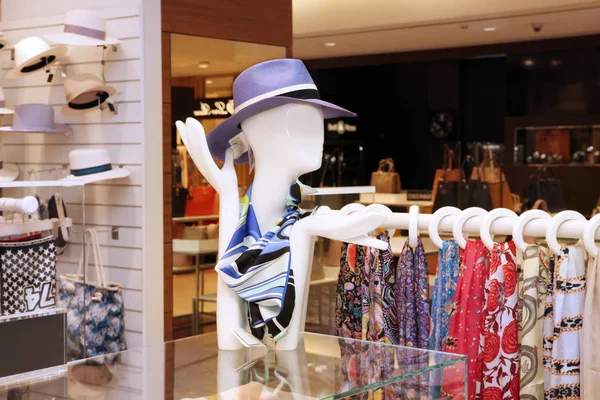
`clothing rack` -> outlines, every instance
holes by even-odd
[[[560,224],[557,233],[557,237],[565,239],[582,239],[585,226],[588,221],[568,220]],[[516,215],[512,217],[501,216],[494,220],[490,226],[490,233],[493,235],[511,235],[518,218]],[[410,214],[394,212],[390,211],[381,226],[382,228],[407,230],[410,226]],[[549,226],[553,220],[537,218],[532,220],[524,226],[522,235],[533,237],[545,237]],[[463,232],[469,234],[479,234],[485,215],[477,215],[469,218],[464,222],[463,228]],[[440,220],[438,226],[438,231],[450,234],[453,232],[453,226],[462,217],[458,214],[456,215],[447,215]],[[419,231],[428,231],[430,223],[434,217],[434,214],[423,214],[419,213],[417,217],[417,227]],[[595,234],[595,239],[600,241],[600,229]],[[331,210],[332,213],[343,213],[343,210]],[[501,209],[511,213],[513,212],[507,209]]]

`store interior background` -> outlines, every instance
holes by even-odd
[[[347,186],[367,184],[380,159],[392,157],[401,176],[402,189],[432,189],[434,171],[441,167],[444,144],[462,142],[464,154],[468,151],[467,142],[491,142],[505,145],[503,167],[512,192],[521,193],[534,167],[515,164],[512,149],[515,142],[515,127],[571,125],[591,126],[600,124],[600,27],[597,23],[600,13],[599,3],[586,1],[482,2],[469,1],[425,3],[411,2],[410,7],[396,1],[380,0],[340,5],[338,0],[293,0],[293,46],[275,45],[275,38],[263,41],[248,37],[248,42],[227,40],[234,37],[208,38],[196,35],[170,35],[170,68],[171,122],[191,116],[201,99],[228,98],[236,75],[252,64],[269,59],[290,56],[304,60],[320,91],[321,98],[356,112],[359,118],[343,121],[356,127],[356,131],[326,132],[325,154],[343,147],[347,163],[344,174],[337,183]],[[190,316],[194,291],[193,256],[174,253],[172,280],[165,279],[165,295],[173,298],[173,338],[183,337],[192,333]],[[596,204],[600,192],[594,184],[600,177],[600,167],[588,166],[555,166],[552,171],[562,181],[567,207],[588,215]],[[452,135],[442,140],[434,138],[428,131],[432,115],[441,109],[452,112],[457,123]],[[214,330],[213,303],[207,301],[200,331]],[[238,176],[244,188],[252,181],[247,167],[237,167]],[[303,178],[306,183],[319,187],[324,173],[319,171]],[[177,222],[170,227],[174,239],[182,238],[182,229],[193,224]],[[216,275],[207,268],[205,292],[214,292]],[[221,120],[200,119],[207,133]],[[592,129],[591,145],[600,146],[600,131]],[[214,255],[202,254],[201,263],[214,264]],[[170,139],[174,150],[178,142],[172,125]],[[199,224],[211,224],[219,221],[207,220]],[[214,214],[218,209],[214,208],[205,214]],[[330,184],[326,176],[322,183]]]

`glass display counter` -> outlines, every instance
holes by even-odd
[[[60,367],[34,379],[0,385],[0,399],[26,393],[35,398],[51,395],[55,399],[103,398],[202,399],[326,399],[361,398],[368,394],[387,399],[420,398],[441,399],[441,381],[446,386],[463,391],[465,375],[465,357],[456,355],[308,333],[304,334],[303,341],[296,351],[280,351],[264,348],[246,348],[236,351],[218,351],[217,336],[213,333],[103,357],[78,361],[68,364],[67,370]],[[150,380],[163,380],[164,393],[148,393],[144,386]],[[162,369],[157,366],[158,359],[164,366],[164,373],[153,373]]]

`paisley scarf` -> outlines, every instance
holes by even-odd
[[[271,230],[262,235],[250,198],[252,186],[241,200],[240,221],[223,257],[215,268],[222,280],[240,297],[246,302],[246,310],[252,334],[259,339],[270,338],[278,340],[285,336],[293,314],[295,301],[294,277],[291,265],[291,258],[289,238],[290,229],[295,222],[312,212],[302,213],[298,206],[302,199],[303,185],[299,181],[291,186],[287,198],[287,211]]]

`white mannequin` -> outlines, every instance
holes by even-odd
[[[245,120],[242,124],[244,135],[253,152],[256,168],[251,201],[262,233],[267,232],[284,214],[288,189],[298,176],[318,169],[321,164],[324,135],[323,115],[320,107],[308,104],[290,103],[260,113]],[[307,280],[310,275],[314,242],[313,235],[386,249],[388,244],[365,235],[382,224],[386,217],[379,214],[330,215],[325,211],[305,218],[294,224],[290,235],[291,261],[295,279],[296,299],[294,313],[287,334],[275,344],[278,350],[296,350],[305,318],[308,287]],[[219,257],[223,256],[239,220],[239,200],[236,175],[233,166],[233,149],[227,149],[224,166],[220,171],[210,155],[203,128],[196,119],[188,118],[185,126],[180,120],[176,124],[182,139],[200,171],[220,195]],[[219,279],[217,297],[217,327],[219,348],[223,350],[238,350],[242,345],[232,333],[232,329],[248,327],[241,299]]]

